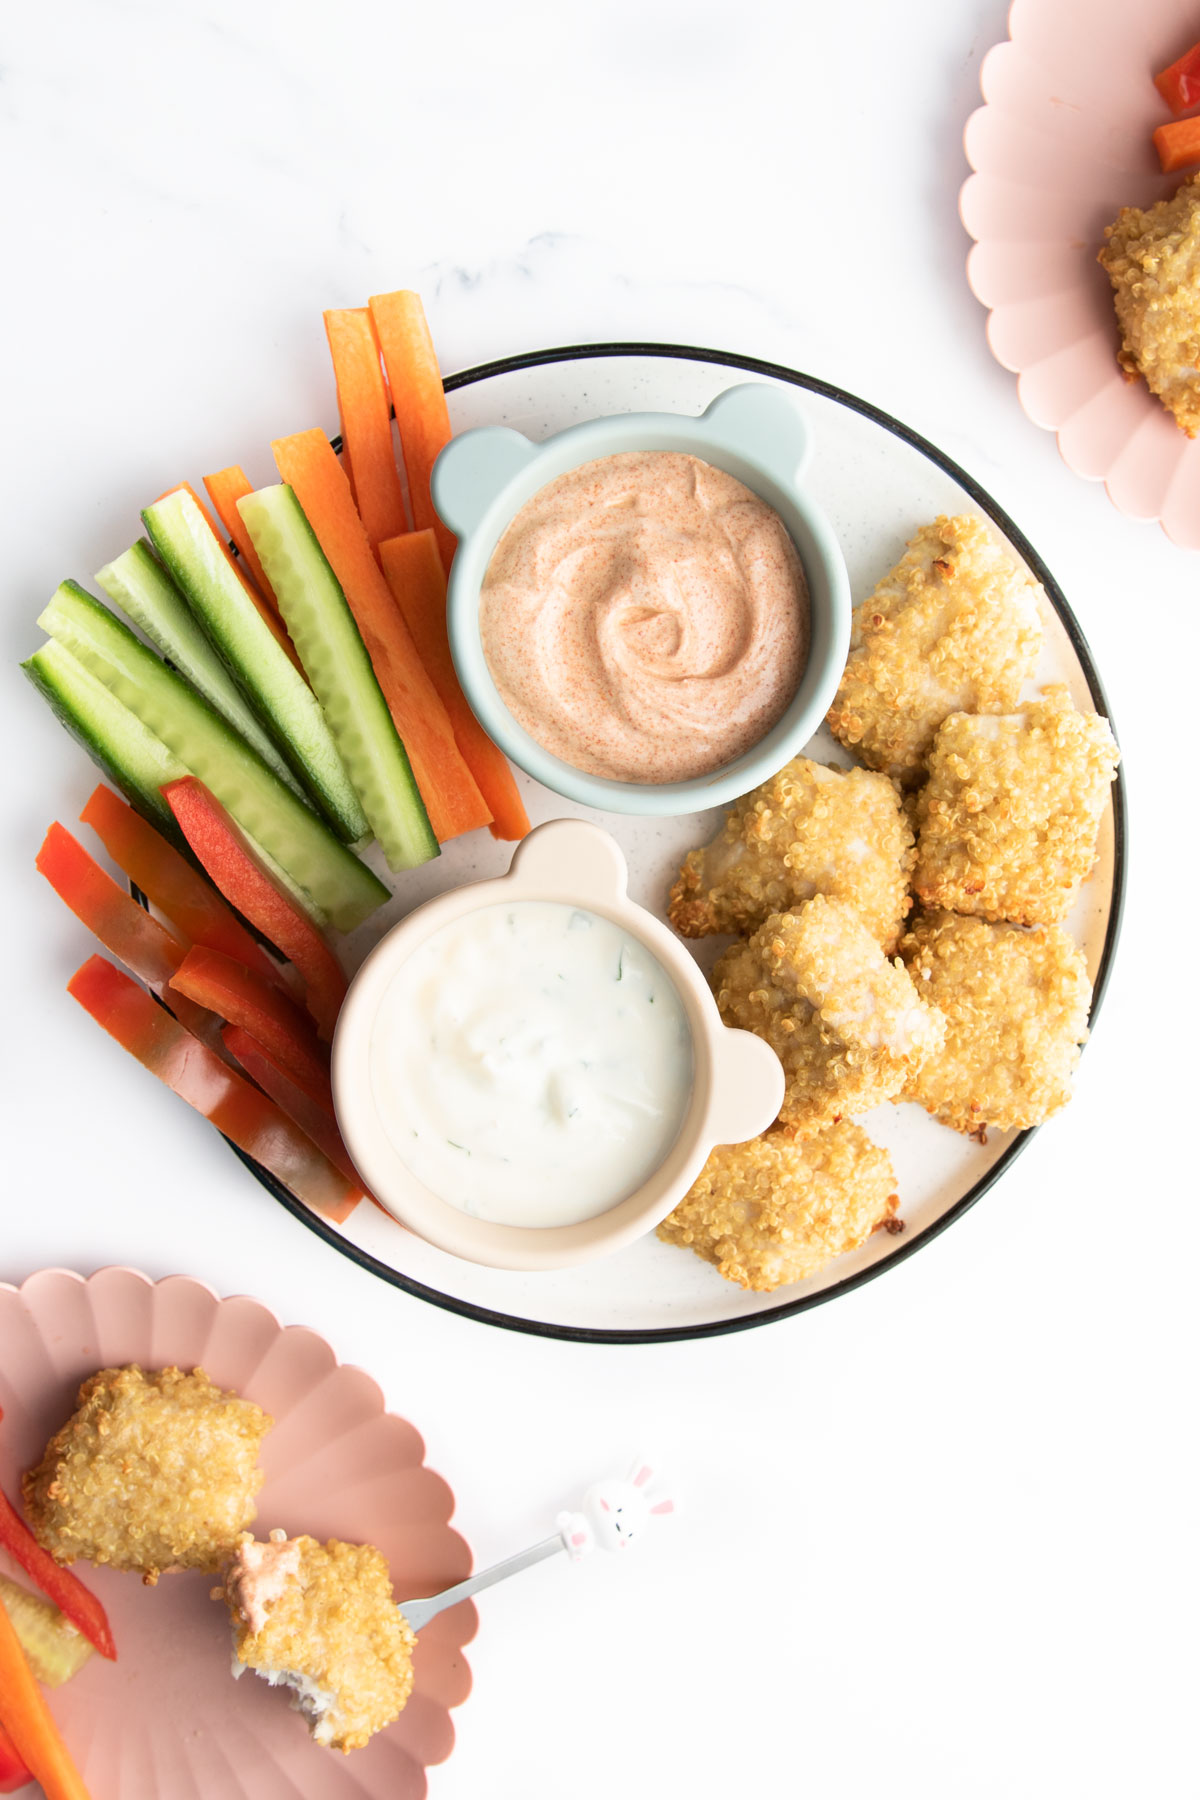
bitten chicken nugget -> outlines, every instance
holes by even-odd
[[[215,1596],[225,1599],[234,1631],[235,1678],[248,1668],[271,1684],[294,1688],[293,1707],[306,1715],[312,1737],[319,1744],[347,1752],[361,1747],[402,1712],[413,1687],[412,1653],[417,1639],[394,1601],[387,1560],[376,1547],[330,1540],[323,1545],[307,1535],[292,1539],[276,1530],[265,1544],[244,1538]]]
[[[866,1110],[898,1093],[912,1067],[943,1042],[944,1020],[920,998],[902,964],[889,962],[849,902],[817,896],[794,913],[773,914],[747,943],[734,946],[719,959],[711,977],[722,1017],[729,1025],[754,1031],[775,1049],[785,1070],[786,1092],[779,1119],[801,1137],[810,1137],[832,1123]]]
[[[943,1050],[910,1074],[900,1097],[916,1101],[943,1123],[972,1136],[989,1125],[1001,1130],[1038,1125],[1061,1109],[1070,1098],[1072,1077],[1086,1036],[1091,990],[1083,954],[1061,926],[1024,928],[941,912],[920,916],[902,943],[902,952],[918,989],[946,1016],[947,1032]]]
[[[833,1258],[862,1244],[895,1213],[898,1202],[891,1158],[856,1125],[843,1122],[803,1141],[781,1125],[744,1144],[715,1148],[690,1191],[657,1230],[661,1240],[690,1249],[716,1267],[722,1276],[751,1290],[767,1292],[808,1278]]]
[[[1140,375],[1190,438],[1200,429],[1200,177],[1199,173],[1185,180],[1173,195],[1144,210],[1132,206],[1121,209],[1114,223],[1105,228],[1105,242],[1097,258],[1110,277],[1121,340],[1117,360],[1129,382]]]
[[[884,775],[860,769],[840,772],[800,756],[736,803],[713,842],[689,853],[670,895],[669,920],[683,936],[698,937],[722,931],[748,935],[774,913],[793,909],[818,893],[851,901],[884,950],[894,952],[911,901],[907,890],[915,858],[912,832],[894,783]]]
[[[977,517],[940,517],[916,533],[901,560],[854,613],[850,655],[827,720],[835,736],[869,765],[912,787],[921,781],[925,754],[938,726],[953,711],[1003,712],[1016,705],[1025,679],[1033,673],[1041,644],[1040,587]]]
[[[259,1445],[273,1422],[258,1406],[214,1385],[200,1368],[189,1374],[173,1366],[147,1373],[135,1365],[99,1371],[80,1386],[76,1411],[50,1441],[39,1464],[24,1474],[22,1488],[29,1525],[43,1546],[63,1564],[79,1558],[139,1573],[152,1586],[161,1574],[185,1569],[216,1570],[233,1551],[239,1535],[255,1517],[254,1499],[265,1477],[258,1467]]]
[[[1050,687],[1042,699],[1006,716],[952,715],[939,729],[929,760],[929,779],[917,799],[918,856],[913,885],[923,905],[1017,923],[1058,923],[1065,916],[1094,863],[1099,822],[1120,755],[1105,718],[1076,711],[1065,687]]]

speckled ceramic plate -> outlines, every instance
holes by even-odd
[[[1080,707],[1108,712],[1100,680],[1064,594],[1017,526],[976,482],[930,444],[861,400],[794,371],[723,353],[673,346],[611,345],[549,350],[462,372],[446,381],[454,429],[505,423],[537,439],[596,414],[634,410],[701,411],[721,389],[750,375],[804,389],[816,442],[811,475],[820,502],[841,540],[855,597],[862,597],[891,566],[916,528],[941,513],[972,511],[986,515],[1045,587],[1045,646],[1036,682],[1065,681]],[[371,1206],[362,1205],[340,1229],[316,1217],[260,1170],[260,1179],[295,1216],[337,1249],[397,1288],[480,1322],[551,1336],[624,1343],[695,1336],[759,1325],[836,1297],[900,1262],[956,1218],[1012,1167],[1028,1134],[995,1132],[984,1147],[939,1126],[917,1107],[888,1105],[864,1117],[866,1131],[891,1151],[898,1177],[903,1234],[876,1233],[860,1250],[837,1260],[810,1281],[769,1294],[746,1294],[693,1255],[649,1237],[611,1257],[566,1271],[519,1274],[481,1268],[435,1250]],[[710,837],[724,813],[646,820],[590,813],[520,777],[533,822],[567,814],[598,818],[628,854],[631,897],[663,916],[669,886],[686,850]],[[1102,825],[1098,865],[1068,922],[1084,948],[1099,1003],[1115,946],[1124,884],[1124,789],[1119,778]],[[395,898],[345,944],[355,967],[385,929],[412,907],[455,885],[504,872],[511,850],[481,831],[447,845],[441,858],[398,879]],[[816,756],[844,762],[844,756],[824,733],[809,748]],[[721,945],[716,940],[692,946],[708,966]]]
[[[962,189],[959,212],[976,244],[967,261],[970,286],[989,311],[988,340],[1000,364],[1017,373],[1020,402],[1034,423],[1054,431],[1066,464],[1087,479],[1102,480],[1116,507],[1133,518],[1159,521],[1173,542],[1200,549],[1200,440],[1189,440],[1142,382],[1127,383],[1116,363],[1118,336],[1109,280],[1095,260],[1106,226],[1124,205],[1146,206],[1174,191],[1187,172],[1163,176],[1150,134],[1172,117],[1151,79],[1200,37],[1200,14],[1191,0],[1138,0],[1138,4],[1097,4],[1097,0],[1013,0],[1007,41],[990,50],[980,70],[985,103],[966,123],[965,150],[974,172]]]
[[[411,1425],[385,1410],[381,1389],[361,1370],[338,1362],[330,1344],[308,1329],[282,1326],[263,1305],[243,1296],[221,1299],[202,1283],[181,1276],[154,1282],[130,1269],[109,1268],[88,1278],[54,1268],[33,1275],[19,1288],[0,1283],[0,1487],[15,1495],[20,1476],[71,1411],[80,1380],[103,1366],[202,1366],[214,1381],[260,1404],[276,1420],[261,1453],[266,1476],[255,1527],[375,1543],[387,1556],[398,1596],[434,1593],[470,1572],[471,1552],[451,1524],[454,1496],[444,1480],[425,1466],[423,1441]],[[461,1647],[473,1637],[477,1615],[469,1602],[441,1615],[424,1629],[414,1658],[415,1690],[397,1722],[349,1757],[317,1747],[284,1694],[251,1677],[230,1679],[231,1638],[225,1608],[209,1599],[210,1575],[166,1575],[150,1590],[133,1575],[80,1569],[109,1612],[119,1655],[115,1664],[97,1656],[49,1698],[93,1800],[385,1800],[420,1800],[427,1788],[425,1769],[449,1756],[455,1737],[450,1711],[467,1697],[472,1679]]]

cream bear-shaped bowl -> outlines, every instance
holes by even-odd
[[[571,1266],[619,1249],[655,1228],[689,1190],[715,1144],[743,1142],[766,1128],[777,1116],[785,1087],[782,1067],[771,1048],[752,1034],[724,1026],[704,976],[684,944],[662,923],[628,897],[624,854],[608,833],[584,821],[560,820],[541,825],[520,844],[506,876],[457,888],[419,907],[385,936],[358,970],[343,1005],[333,1043],[332,1068],[335,1108],[347,1149],[371,1192],[403,1225],[442,1250],[477,1263],[508,1270],[544,1270]],[[402,1160],[375,1079],[378,1055],[377,1026],[389,986],[407,959],[437,931],[475,911],[514,901],[550,901],[589,911],[623,929],[655,958],[675,988],[691,1036],[692,1085],[681,1124],[664,1158],[639,1187],[597,1215],[574,1224],[532,1227],[497,1223],[471,1215],[427,1187]]]
[[[846,568],[836,536],[803,478],[813,450],[810,429],[794,394],[759,382],[727,388],[701,415],[637,413],[604,417],[573,426],[538,444],[507,426],[464,431],[444,448],[432,472],[432,495],[438,514],[459,539],[449,578],[447,620],[453,661],[464,693],[485,730],[510,759],[550,790],[599,810],[640,815],[679,815],[728,803],[767,779],[802,749],[821,724],[835,694],[849,649],[852,605]],[[495,548],[508,525],[527,500],[558,476],[593,460],[628,451],[672,451],[690,454],[734,476],[775,510],[791,537],[803,566],[809,591],[810,637],[808,656],[796,690],[782,717],[760,740],[730,764],[691,780],[655,784],[606,779],[581,771],[544,749],[518,724],[496,689],[483,649],[479,623],[480,590]]]

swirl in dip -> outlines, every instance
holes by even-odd
[[[736,479],[694,456],[673,452],[631,452],[595,460],[558,477],[536,493],[511,520],[492,557],[481,588],[479,620],[483,651],[500,696],[517,722],[546,750],[584,773],[627,782],[663,784],[711,774],[752,748],[779,719],[794,696],[809,651],[808,589],[799,556],[777,512]]]

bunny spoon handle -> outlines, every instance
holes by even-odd
[[[674,1501],[663,1493],[657,1498],[647,1490],[653,1471],[644,1458],[636,1459],[626,1480],[611,1479],[593,1484],[583,1496],[580,1511],[559,1513],[554,1535],[436,1595],[400,1602],[400,1608],[411,1629],[418,1633],[428,1621],[441,1612],[500,1581],[564,1550],[575,1562],[597,1549],[608,1551],[625,1550],[653,1516],[673,1512]]]
[[[556,1533],[535,1545],[467,1578],[433,1597],[403,1601],[399,1606],[411,1629],[418,1633],[434,1616],[498,1582],[566,1549],[561,1533]]]

